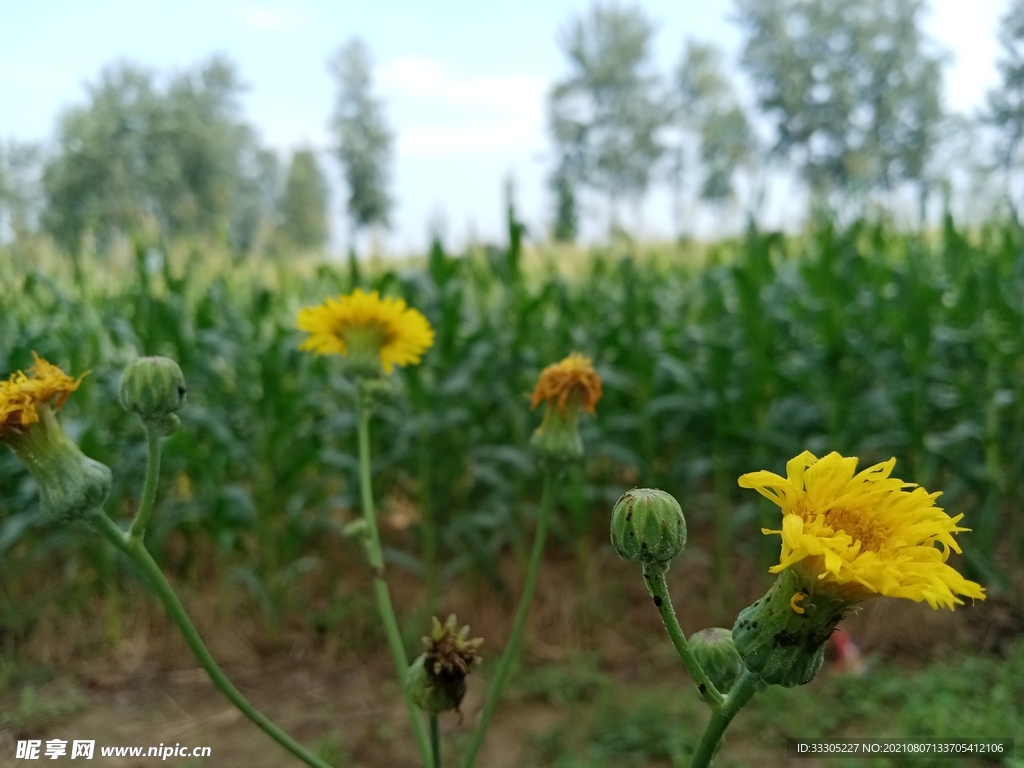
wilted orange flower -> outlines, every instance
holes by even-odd
[[[547,367],[541,372],[531,399],[531,409],[535,408],[542,402],[546,402],[551,407],[557,407],[561,414],[565,415],[571,396],[575,394],[586,412],[593,414],[597,403],[602,395],[601,379],[594,369],[591,360],[578,353],[574,352],[560,362]]]
[[[0,439],[6,429],[26,427],[39,421],[37,406],[47,404],[58,410],[63,405],[71,392],[77,390],[85,373],[74,379],[55,366],[41,358],[33,351],[34,365],[28,370],[28,374],[19,371],[10,376],[6,381],[0,381]]]

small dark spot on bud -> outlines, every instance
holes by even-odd
[[[649,581],[651,578],[650,574],[644,571],[643,576],[644,579]]]
[[[661,607],[663,602],[661,597],[656,595],[653,598],[654,604],[655,602],[656,607]]]
[[[799,635],[785,630],[782,630],[774,635],[773,638],[775,645],[786,648],[790,648],[800,645],[801,639]]]
[[[705,684],[704,683],[700,683],[698,687],[698,689],[701,695],[705,694],[707,692],[707,688]]]
[[[755,621],[750,624],[751,628],[756,629],[758,625],[758,623],[759,622]]]
[[[644,550],[648,549],[647,548],[647,544],[646,542],[642,542],[641,544],[641,548]]]

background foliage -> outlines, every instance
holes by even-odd
[[[785,460],[806,449],[860,456],[862,466],[897,456],[897,476],[943,492],[942,507],[966,514],[966,569],[998,592],[1006,564],[1024,558],[1024,522],[1020,513],[1024,459],[1024,252],[1018,228],[993,224],[969,236],[949,220],[935,237],[901,233],[882,223],[860,222],[841,230],[825,219],[797,239],[751,228],[743,238],[713,246],[703,256],[672,249],[642,257],[618,250],[596,251],[572,277],[551,253],[524,267],[519,224],[510,216],[511,245],[452,257],[436,242],[425,263],[361,274],[352,266],[255,264],[227,273],[196,252],[175,265],[156,249],[138,248],[132,279],[99,271],[80,288],[54,279],[23,258],[0,258],[0,371],[29,366],[32,349],[75,372],[93,371],[65,408],[64,421],[88,454],[115,467],[114,514],[132,509],[145,458],[139,429],[116,403],[120,368],[138,354],[164,354],[180,361],[190,388],[184,428],[168,444],[161,502],[149,542],[180,579],[208,578],[210,568],[245,583],[273,617],[288,606],[303,615],[302,575],[314,569],[336,575],[341,529],[357,499],[351,386],[334,361],[297,352],[296,309],[359,284],[403,297],[427,315],[438,335],[423,363],[396,376],[405,392],[384,407],[374,427],[376,485],[387,514],[414,535],[393,537],[391,560],[434,581],[474,568],[503,591],[495,555],[521,546],[537,496],[537,475],[525,446],[537,419],[527,404],[538,370],[575,349],[593,357],[606,387],[597,415],[583,425],[589,459],[564,488],[556,531],[582,558],[605,533],[610,503],[631,485],[659,486],[678,496],[691,523],[715,531],[709,542],[723,590],[729,589],[727,564],[735,557],[776,558],[777,542],[757,530],[778,520],[775,509],[736,487],[738,474],[763,468],[783,473]],[[62,595],[99,589],[116,576],[104,553],[42,519],[34,484],[9,451],[0,453],[0,622],[7,632],[26,632],[41,595],[26,587],[39,564],[60,562]],[[164,551],[172,532],[186,545]]]

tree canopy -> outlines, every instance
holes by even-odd
[[[328,185],[314,154],[310,149],[301,149],[294,152],[281,199],[281,233],[287,242],[295,248],[302,250],[318,249],[323,247],[329,234],[328,221]]]
[[[560,45],[569,62],[569,76],[555,84],[549,95],[550,131],[563,163],[564,177],[606,194],[613,204],[620,198],[637,199],[646,192],[665,149],[659,133],[671,117],[665,102],[661,79],[652,64],[653,25],[640,8],[597,4],[586,13],[572,18],[560,35]]]
[[[701,169],[700,196],[704,201],[721,203],[734,197],[734,175],[739,168],[751,162],[757,150],[756,140],[749,122],[730,81],[725,73],[721,51],[713,45],[692,40],[687,42],[683,59],[676,74],[680,122],[696,138]]]
[[[82,235],[89,230],[102,240],[115,233],[131,234],[154,223],[166,237],[188,232],[211,235],[243,248],[252,243],[254,226],[250,201],[259,194],[270,159],[258,149],[254,132],[242,119],[237,99],[243,87],[232,65],[221,59],[214,59],[198,69],[175,76],[162,89],[151,71],[129,64],[119,64],[105,70],[97,83],[89,87],[87,104],[67,110],[58,123],[57,151],[47,164],[42,178],[47,205],[43,223],[57,241],[72,251],[79,249]]]
[[[373,224],[388,225],[393,202],[388,188],[393,141],[393,135],[386,122],[382,102],[374,95],[372,87],[372,63],[368,49],[362,40],[353,38],[341,48],[329,65],[338,85],[338,97],[332,125],[335,135],[336,151],[348,189],[346,208],[354,233]]]
[[[865,0],[853,4],[844,0],[737,0],[738,20],[746,35],[742,61],[755,86],[761,108],[773,121],[776,134],[775,152],[793,162],[814,191],[889,189],[901,181],[921,181],[942,112],[940,102],[941,59],[919,29],[924,0]]]
[[[0,142],[0,242],[8,233],[16,239],[23,237],[33,228],[40,208],[38,173],[41,156],[40,147],[34,144],[11,141],[6,143]]]
[[[1024,146],[1024,0],[1013,0],[1001,23],[998,35],[1002,53],[996,64],[1001,76],[1001,84],[987,94],[987,109],[984,115],[985,121],[996,128],[998,135],[996,150],[996,161],[1007,172],[1007,179],[1022,163],[1021,151]]]

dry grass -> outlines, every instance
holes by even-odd
[[[51,680],[37,689],[42,701],[62,701],[73,691],[81,699],[71,713],[43,705],[19,727],[0,732],[0,738],[93,738],[106,745],[202,744],[213,747],[215,760],[204,765],[274,768],[293,765],[291,758],[233,710],[207,680],[158,606],[138,587],[123,591],[121,638],[111,644],[101,602],[80,613],[43,612],[19,659],[25,669],[48,667]],[[413,768],[416,757],[390,660],[368,603],[331,631],[312,633],[291,617],[278,627],[254,610],[248,595],[236,586],[210,583],[202,589],[182,585],[183,600],[216,657],[246,695],[299,739],[346,756],[364,768]],[[618,560],[607,546],[595,549],[584,571],[577,560],[553,545],[542,567],[537,595],[528,622],[522,670],[570,665],[582,653],[625,690],[644,685],[690,687],[685,672],[674,657],[635,566]],[[968,651],[990,650],[1024,632],[1024,615],[1003,598],[955,611],[938,612],[902,601],[879,599],[845,624],[867,655],[901,662],[907,669]],[[482,766],[512,768],[535,753],[531,734],[547,733],[573,715],[549,702],[516,696],[514,687],[482,752]],[[480,579],[463,578],[446,590],[440,613],[454,612],[485,640],[485,657],[493,660],[509,636],[513,608]],[[710,558],[693,548],[669,572],[670,587],[685,632],[713,625],[718,611]],[[397,609],[413,635],[427,628],[422,583],[397,568],[389,576]],[[461,721],[454,715],[442,721],[449,744],[466,737],[483,703],[487,667],[471,682]],[[768,579],[749,563],[736,568],[737,600],[724,608],[729,616],[761,594]],[[337,589],[346,599],[369,590],[366,570],[353,559]],[[21,685],[15,684],[0,699],[0,710],[13,712]],[[510,584],[521,583],[515,560],[508,556],[500,565]],[[758,745],[744,735],[730,752],[738,759]],[[698,540],[709,534],[699,529],[693,533]]]

